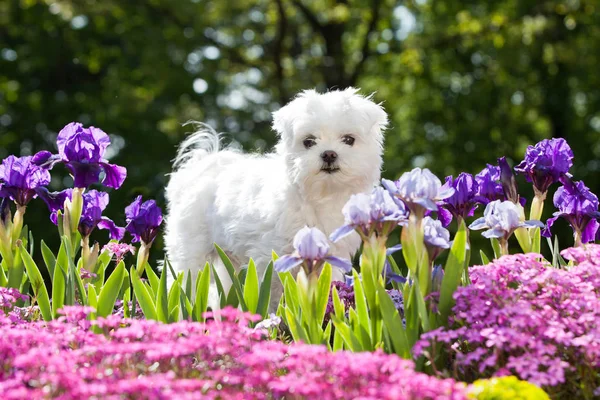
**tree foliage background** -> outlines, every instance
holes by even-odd
[[[566,138],[575,152],[575,179],[583,179],[592,190],[600,193],[600,0],[404,0],[179,0],[5,0],[0,3],[0,159],[10,154],[28,155],[42,149],[54,149],[55,134],[68,122],[77,121],[102,128],[113,137],[112,162],[127,166],[130,175],[123,188],[112,194],[108,214],[123,224],[123,209],[138,193],[164,204],[163,191],[176,146],[190,129],[181,125],[190,119],[208,122],[245,150],[268,150],[275,142],[270,113],[292,98],[299,90],[316,87],[320,90],[357,86],[383,103],[392,120],[386,136],[385,176],[392,179],[413,166],[428,167],[440,177],[465,171],[475,173],[505,154],[513,164],[521,160],[527,145],[552,136]],[[30,208],[28,222],[34,230],[53,229],[43,204],[36,202]],[[53,189],[59,190],[69,179],[64,171],[54,171]],[[531,189],[523,183],[523,195],[531,197]]]

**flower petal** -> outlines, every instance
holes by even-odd
[[[439,192],[438,193],[436,198],[439,200],[442,200],[452,196],[455,192],[455,189],[451,187],[445,188],[441,187]]]
[[[469,225],[468,228],[472,230],[479,230],[488,228],[488,226],[485,221],[485,219],[486,218],[482,217],[476,220]]]
[[[396,183],[393,181],[385,179],[382,179],[381,184],[382,182],[382,186],[390,192],[390,194],[394,195],[395,194],[399,191],[398,190]]]
[[[521,226],[528,228],[542,228],[545,226],[541,221],[537,220],[527,220],[523,222],[522,222]]]
[[[489,239],[494,238],[499,238],[504,237],[505,233],[503,230],[499,229],[489,229],[489,230],[482,232],[482,236],[483,236]]]
[[[442,222],[442,226],[446,228],[447,227],[449,226],[452,220],[452,213],[445,208],[443,207],[438,207],[438,219]]]
[[[328,262],[333,266],[337,267],[341,269],[345,272],[351,272],[352,270],[352,265],[350,261],[345,259],[340,258],[333,256],[329,256],[324,258],[324,260]]]
[[[105,173],[105,177],[103,181],[104,185],[112,188],[117,189],[121,186],[126,178],[127,174],[127,169],[124,167],[104,162],[99,163],[103,168]]]
[[[120,240],[124,237],[125,229],[116,225],[112,220],[108,218],[103,216],[96,226],[101,229],[109,230],[110,238],[113,240]]]
[[[392,246],[387,248],[386,253],[386,255],[390,255],[402,249],[402,245],[400,244],[396,244],[398,245]]]
[[[282,273],[287,272],[296,267],[302,264],[303,260],[300,257],[288,255],[284,255],[276,260],[274,263],[274,267],[275,271]]]
[[[330,240],[335,243],[336,242],[352,233],[354,231],[354,227],[351,225],[345,225],[335,230],[330,236]]]

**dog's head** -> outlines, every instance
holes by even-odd
[[[358,94],[356,89],[350,88],[342,91],[332,91],[320,94],[313,90],[308,90],[301,93],[292,101],[274,113],[274,121],[273,126],[280,136],[280,140],[276,148],[278,153],[285,157],[292,182],[302,187],[306,192],[321,195],[347,189],[352,192],[368,190],[379,181],[382,162],[383,131],[387,124],[387,115],[381,106],[373,102],[370,97],[365,97]]]

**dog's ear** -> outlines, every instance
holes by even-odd
[[[292,128],[292,112],[291,108],[292,104],[291,103],[283,107],[273,113],[273,122],[272,126],[281,139],[291,134]]]
[[[292,137],[293,133],[293,124],[295,119],[305,111],[312,99],[318,97],[318,93],[313,89],[305,90],[299,93],[292,101],[273,113],[273,128],[281,138]]]
[[[368,96],[361,96],[356,88],[351,87],[344,90],[347,95],[353,110],[359,110],[363,113],[363,117],[366,121],[366,126],[370,126],[370,129],[377,128],[378,131],[384,131],[388,124],[388,115],[381,105],[381,103],[374,103],[373,98],[375,93],[373,93]]]

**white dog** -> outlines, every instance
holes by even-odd
[[[382,160],[383,131],[387,123],[387,115],[380,105],[358,94],[356,89],[351,88],[341,91],[332,91],[322,94],[309,90],[300,93],[293,101],[274,113],[273,127],[280,137],[274,153],[263,155],[245,154],[229,149],[219,151],[219,134],[205,125],[181,144],[166,192],[168,210],[165,239],[167,256],[176,272],[191,270],[194,279],[206,262],[213,263],[227,290],[231,282],[215,251],[214,242],[223,248],[238,268],[253,258],[261,275],[271,259],[272,250],[281,255],[291,253],[293,237],[304,225],[317,227],[328,235],[345,223],[341,210],[352,194],[369,191],[379,183]],[[361,244],[358,235],[354,234],[332,246],[332,255],[349,259]],[[281,285],[275,276],[271,305],[276,305],[281,294]],[[218,306],[217,289],[211,286],[209,303],[213,307]],[[333,278],[344,278],[339,274]]]

